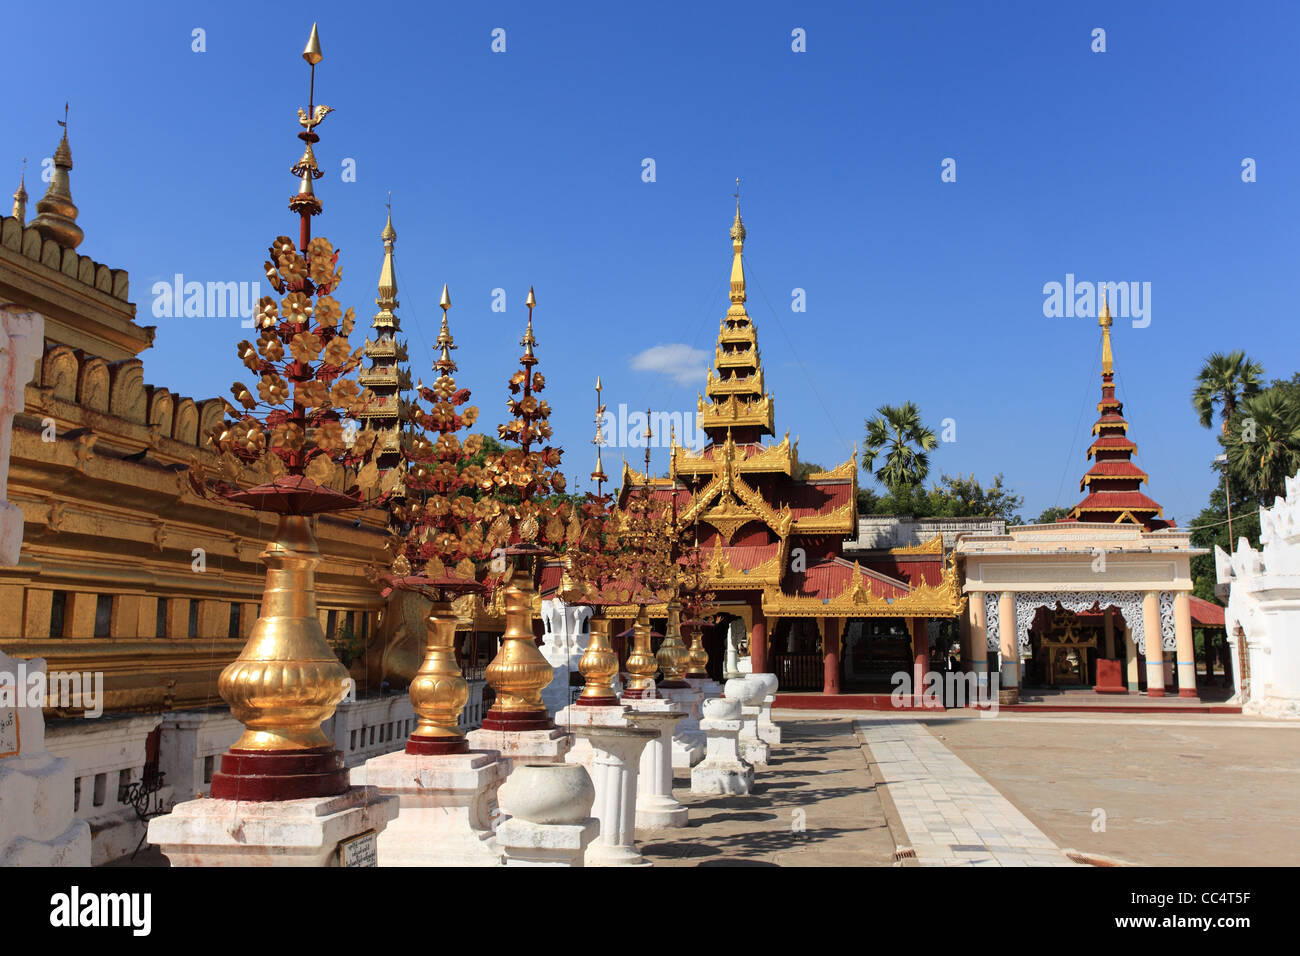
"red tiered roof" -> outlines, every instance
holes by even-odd
[[[1127,436],[1128,424],[1123,415],[1123,403],[1116,399],[1110,337],[1111,319],[1107,305],[1103,303],[1100,324],[1102,328],[1102,397],[1097,407],[1100,417],[1091,430],[1095,436],[1086,454],[1094,462],[1080,481],[1080,490],[1089,492],[1070,512],[1066,520],[1109,523],[1136,522],[1149,531],[1172,526],[1174,522],[1161,519],[1162,506],[1139,490],[1149,476],[1130,460],[1137,447]]]
[[[796,597],[813,597],[828,601],[838,597],[855,586],[855,577],[876,596],[888,599],[905,597],[912,590],[907,585],[884,574],[868,568],[858,568],[855,572],[855,564],[843,558],[837,557],[809,566],[804,572],[791,572],[785,578],[782,589],[785,594]]]

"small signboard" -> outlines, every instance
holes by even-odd
[[[20,752],[20,738],[18,712],[16,707],[0,707],[0,757],[14,756]]]
[[[377,867],[377,834],[375,830],[371,830],[339,843],[340,867]]]

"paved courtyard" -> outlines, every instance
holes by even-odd
[[[1006,798],[927,730],[923,724],[913,718],[872,715],[855,720],[855,729],[868,750],[874,778],[884,785],[888,808],[892,804],[896,838],[907,845],[921,866],[1074,866],[1057,845]]]
[[[1238,717],[1142,717],[1118,715],[1003,715],[990,720],[963,716],[919,719],[939,742],[1001,792],[1056,845],[1143,865],[1255,866],[1300,864],[1300,724]]]

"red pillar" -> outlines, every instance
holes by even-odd
[[[824,649],[824,684],[823,693],[837,695],[841,693],[839,668],[840,654],[840,620],[835,618],[827,618],[823,620],[824,635],[823,639]]]
[[[913,692],[915,705],[919,707],[924,705],[923,693],[925,676],[929,668],[929,642],[927,622],[922,618],[913,618],[909,621],[913,640],[914,661],[913,670]]]
[[[750,636],[750,645],[751,667],[753,673],[766,673],[766,622],[759,608],[755,614]]]

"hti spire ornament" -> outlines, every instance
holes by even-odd
[[[25,171],[27,163],[26,157],[24,157],[19,186],[13,195],[12,215],[21,225],[25,223],[26,215],[26,204],[28,197],[25,187]]]
[[[377,470],[365,441],[345,442],[341,419],[355,416],[363,405],[355,379],[347,377],[362,361],[362,349],[352,350],[347,340],[355,317],[332,297],[341,281],[337,253],[326,238],[309,239],[310,217],[321,210],[313,195],[309,202],[293,202],[304,224],[301,251],[287,235],[275,238],[266,267],[267,282],[284,298],[262,297],[257,308],[258,341],[240,341],[236,351],[247,368],[260,377],[254,388],[235,381],[231,391],[243,410],[226,403],[228,419],[207,435],[220,458],[216,480],[196,458],[191,461],[190,482],[196,493],[279,515],[274,538],[262,557],[268,568],[261,613],[239,657],[221,672],[217,689],[246,730],[227,754],[212,782],[213,798],[270,801],[338,795],[349,788],[342,755],[320,729],[346,692],[348,675],[325,638],[315,603],[315,570],[321,560],[310,516],[356,508]],[[316,31],[304,55],[313,66],[320,60]],[[315,138],[308,127],[308,154]],[[355,474],[357,486],[344,492]]]
[[[553,678],[553,670],[536,646],[532,630],[536,561],[552,552],[545,545],[563,545],[569,508],[566,503],[552,504],[546,499],[565,490],[566,480],[557,469],[562,451],[548,444],[539,451],[532,450],[535,442],[551,439],[550,404],[535,396],[545,388],[545,377],[534,370],[538,362],[533,324],[534,292],[531,286],[525,303],[529,314],[525,332],[520,342],[525,350],[519,360],[521,368],[508,381],[511,397],[506,400],[512,420],[497,427],[500,441],[515,444],[489,464],[484,486],[492,489],[484,499],[494,502],[500,512],[487,525],[486,543],[508,561],[503,576],[506,625],[498,654],[485,671],[486,680],[498,694],[482,725],[487,731],[548,730],[554,727],[540,694]]]
[[[458,369],[450,354],[456,347],[449,325],[450,296],[445,284],[440,304],[443,314],[433,367],[437,374],[431,386],[420,385],[411,418],[416,430],[403,450],[406,496],[393,506],[393,515],[403,530],[392,544],[395,555],[392,573],[386,577],[390,587],[420,592],[433,601],[427,621],[426,657],[411,682],[409,694],[419,721],[405,748],[408,754],[429,755],[463,753],[468,748],[457,721],[470,693],[455,655],[455,630],[458,617],[451,604],[453,597],[483,590],[478,581],[491,550],[480,528],[500,511],[489,499],[475,500],[484,472],[471,460],[482,448],[482,436],[470,435],[462,442],[457,434],[477,420],[478,409],[467,405],[469,390],[458,387],[453,375]],[[427,413],[419,404],[420,399],[429,404]]]
[[[62,248],[75,249],[84,238],[83,230],[75,223],[80,212],[72,199],[70,191],[70,175],[73,165],[67,134],[68,105],[65,103],[65,119],[57,122],[64,130],[53,158],[53,172],[45,195],[36,205],[38,214],[31,224],[44,239],[52,239]]]
[[[300,215],[300,246],[305,252],[311,240],[311,218],[322,211],[322,203],[314,194],[313,181],[324,176],[317,163],[313,147],[320,139],[314,130],[332,110],[330,106],[314,104],[314,76],[316,66],[323,60],[317,26],[314,22],[308,42],[302,54],[303,59],[310,65],[309,100],[306,110],[298,108],[298,119],[304,131],[297,135],[305,144],[304,152],[298,161],[291,167],[291,171],[300,181],[299,192],[289,201],[289,208]]]

